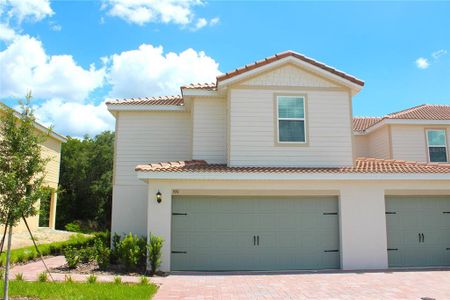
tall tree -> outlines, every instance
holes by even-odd
[[[8,285],[10,261],[11,240],[13,228],[22,218],[26,218],[38,214],[35,205],[39,199],[43,198],[47,195],[48,191],[44,186],[45,168],[48,160],[41,157],[41,144],[48,136],[39,133],[35,128],[35,119],[30,105],[31,93],[26,96],[26,102],[21,103],[21,113],[18,113],[13,110],[6,107],[0,117],[0,224],[5,226],[8,230],[8,237],[7,256],[5,274],[4,299],[8,299]]]

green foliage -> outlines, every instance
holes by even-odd
[[[65,247],[72,247],[78,249],[80,248],[92,246],[94,242],[95,238],[91,236],[87,236],[82,234],[78,234],[76,235],[72,235],[69,240],[38,245],[39,250],[43,256],[54,255],[63,255]],[[24,262],[35,259],[39,256],[34,246],[30,246],[28,247],[13,249],[11,252],[11,263],[18,263],[18,257],[25,257]],[[3,265],[6,259],[6,253],[2,253],[0,256],[0,264]]]
[[[106,269],[110,263],[111,251],[99,237],[95,241],[96,261],[100,269]]]
[[[23,273],[16,273],[15,278],[15,280],[19,281],[23,281],[24,279]]]
[[[114,278],[113,282],[116,284],[121,284],[122,282],[122,278],[119,276],[114,276]]]
[[[73,223],[69,223],[64,226],[64,227],[66,231],[75,232],[81,232],[81,229],[79,225],[75,223],[71,222]]]
[[[141,276],[139,280],[139,283],[143,285],[148,285],[149,283],[149,281],[147,277],[145,276]]]
[[[148,252],[151,269],[152,274],[156,273],[161,263],[161,259],[163,242],[164,242],[162,238],[157,236],[151,236],[150,238],[150,242],[148,245]]]
[[[38,277],[38,281],[41,282],[47,282],[48,280],[48,276],[47,272],[43,272],[39,274]]]
[[[5,272],[3,268],[0,268],[0,280],[1,282],[4,278],[4,272]]]
[[[119,246],[121,239],[120,235],[119,235],[116,233],[114,233],[112,239],[111,259],[111,263],[116,264],[119,262],[120,256],[119,249],[120,251],[120,246]]]
[[[65,275],[64,281],[67,283],[74,283],[74,281],[71,275]]]
[[[153,284],[146,285],[132,284],[99,283],[94,284],[84,283],[56,282],[44,282],[11,281],[10,286],[10,296],[16,298],[22,298],[48,300],[62,299],[67,300],[131,300],[151,299],[157,290],[157,286]],[[3,283],[0,281],[0,289],[3,289]]]
[[[21,114],[7,107],[1,107],[2,111],[0,117],[0,155],[0,225],[8,224],[14,226],[20,221],[22,217],[29,217],[37,214],[36,205],[37,201],[45,197],[47,191],[44,187],[45,168],[49,160],[42,157],[40,144],[45,141],[49,133],[43,134],[35,129],[35,118],[30,104],[31,94],[28,94],[24,103],[20,102],[21,108]]]
[[[93,274],[89,275],[87,278],[87,282],[93,284],[94,282],[95,284],[97,280],[97,276]]]
[[[95,247],[85,247],[87,248],[80,249],[79,252],[80,261],[83,263],[88,263],[95,260],[96,258],[96,251]]]
[[[100,230],[110,228],[110,222],[112,195],[112,180],[114,136],[113,132],[106,131],[92,138],[87,136],[82,140],[75,138],[70,138],[62,146],[60,185],[61,193],[58,198],[57,217],[57,228],[64,228],[64,225],[72,222],[77,221],[81,231],[86,232]]]
[[[69,246],[70,247],[66,247],[64,251],[64,255],[69,268],[74,269],[75,269],[80,261],[80,257],[79,252],[78,250],[74,248]]]
[[[50,188],[46,188],[46,196],[40,199],[39,208],[39,226],[42,227],[48,227],[49,225],[49,217],[50,205],[51,201],[52,189]]]
[[[144,266],[146,258],[146,239],[133,234],[129,233],[116,245],[119,256],[119,261],[124,265],[127,270],[135,269],[139,266]]]

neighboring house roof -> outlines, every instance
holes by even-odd
[[[55,132],[49,128],[35,121],[34,124],[35,128],[47,134],[48,132],[50,135],[50,136],[59,141],[65,143],[63,142],[67,142],[67,137],[63,135],[59,134]],[[4,110],[11,109],[13,110],[17,118],[20,118],[20,112],[17,111],[11,108],[5,104],[1,102],[0,103],[0,110]]]
[[[181,89],[198,89],[213,90],[211,91],[216,90],[217,86],[216,83],[212,82],[213,83],[192,83],[188,85],[182,86],[181,85]]]
[[[181,95],[175,95],[173,96],[148,97],[142,98],[134,98],[118,99],[110,100],[106,101],[106,104],[111,105],[152,105],[159,106],[163,105],[176,106],[180,106],[184,105],[184,101]]]
[[[382,117],[353,117],[353,130],[356,131],[362,132],[366,130],[384,120],[445,120],[443,121],[450,120],[450,105],[443,105],[423,104],[396,112],[388,114]]]
[[[334,174],[349,173],[385,173],[389,174],[410,173],[441,173],[450,174],[450,164],[424,163],[412,162],[397,160],[390,160],[370,158],[358,158],[354,166],[350,167],[330,167],[332,168],[319,167],[232,167],[222,164],[209,164],[202,160],[183,161],[156,163],[136,166],[135,170],[141,172],[204,172],[227,173],[287,173],[291,174],[328,173]]]
[[[365,82],[355,77],[337,69],[320,62],[308,57],[294,51],[288,50],[263,59],[254,63],[238,68],[233,71],[226,73],[217,77],[217,84],[219,82],[233,77],[266,65],[279,60],[289,57],[293,57],[336,75],[363,87]]]

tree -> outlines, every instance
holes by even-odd
[[[30,104],[31,96],[30,92],[26,97],[26,103],[20,103],[21,107],[21,113],[18,113],[13,110],[8,108],[4,108],[4,113],[0,117],[0,224],[5,226],[8,231],[8,236],[7,255],[5,272],[4,299],[8,299],[8,282],[10,262],[11,240],[13,228],[22,219],[38,214],[35,205],[40,199],[45,197],[48,191],[44,186],[45,167],[49,160],[41,158],[41,143],[48,137],[35,129],[35,119]]]

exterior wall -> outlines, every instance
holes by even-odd
[[[402,125],[391,125],[392,135],[392,142],[393,158],[397,159],[413,161],[425,162],[429,161],[426,138],[426,129],[431,128],[447,129],[447,153],[449,150],[450,142],[450,126],[446,126]]]
[[[163,249],[161,270],[170,272],[171,231],[171,211],[173,194],[208,195],[313,195],[339,195],[341,265],[342,269],[382,269],[388,267],[386,224],[385,217],[385,195],[394,195],[420,194],[424,195],[440,193],[446,195],[450,195],[450,188],[449,181],[411,180],[372,181],[364,180],[353,180],[289,181],[285,180],[281,181],[270,180],[266,181],[236,180],[156,180],[150,182],[148,192],[148,232],[160,236],[165,240]],[[154,196],[158,190],[162,193],[162,202],[158,204]]]
[[[204,159],[209,163],[219,163],[223,164],[227,162],[226,130],[226,98],[196,98],[193,102],[192,108],[193,132],[192,159]]]
[[[116,135],[113,192],[112,227],[112,232],[123,233],[131,232],[142,235],[146,235],[147,211],[147,185],[138,179],[134,170],[137,164],[179,160],[190,160],[192,156],[192,143],[191,114],[184,112],[120,112],[116,118]]]
[[[351,99],[348,92],[336,90],[294,89],[234,88],[230,90],[229,152],[229,165],[236,166],[346,166],[352,165]],[[276,143],[276,115],[275,96],[277,94],[306,95],[306,111],[307,145],[289,145]]]
[[[367,137],[369,153],[368,157],[376,158],[389,159],[391,158],[390,149],[390,135],[388,125],[378,129],[368,134]]]
[[[354,140],[354,152],[355,158],[362,157],[369,157],[370,155],[368,140],[368,137],[364,135],[354,135],[353,142]]]

